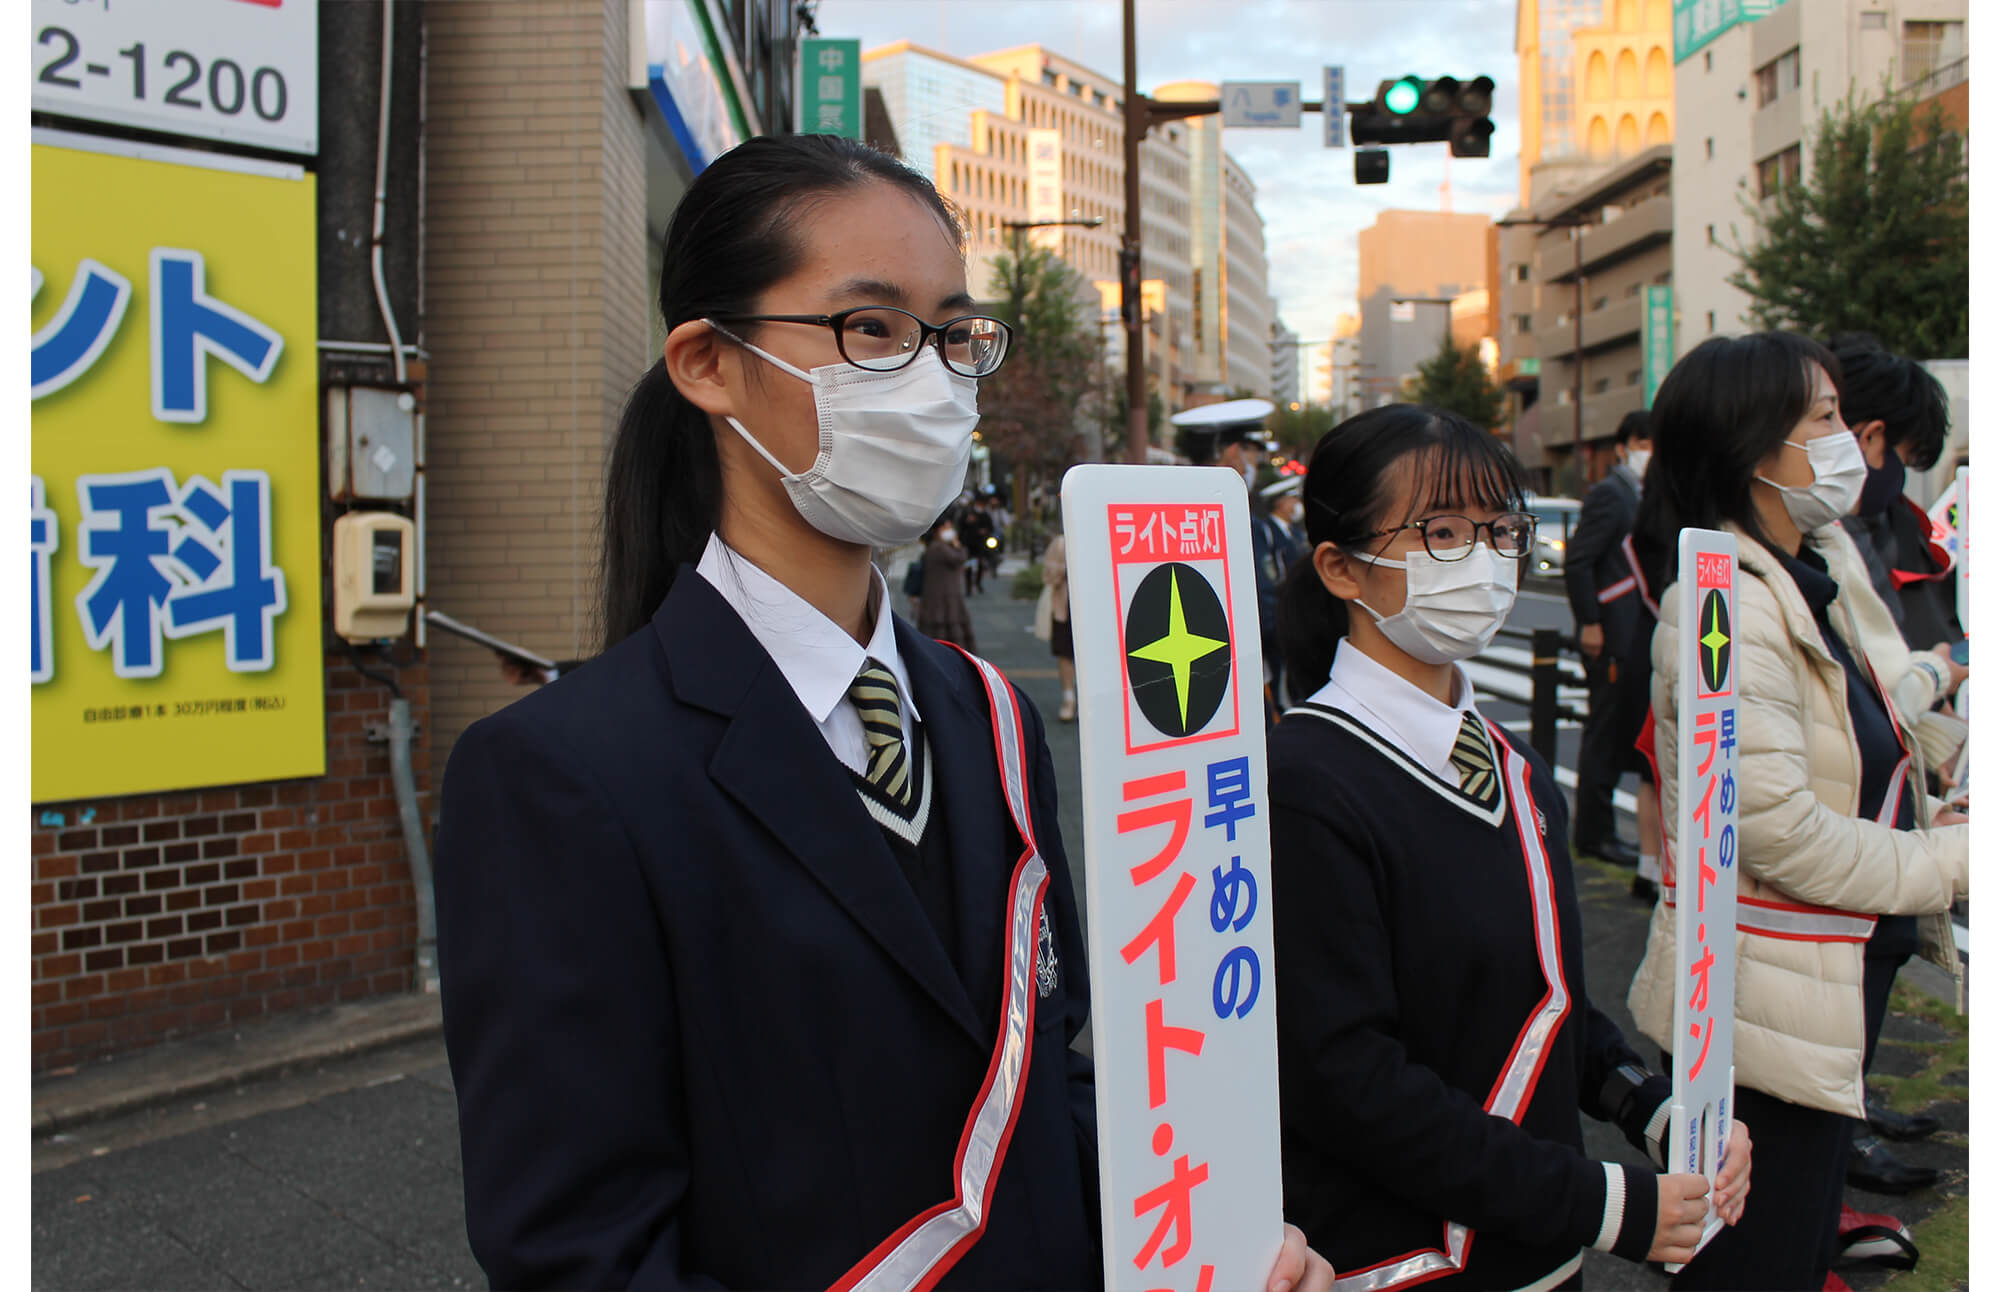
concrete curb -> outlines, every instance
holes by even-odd
[[[301,1067],[430,1037],[442,1032],[441,998],[435,994],[409,994],[375,999],[248,1024],[235,1029],[170,1042],[57,1074],[40,1076],[33,1082],[32,1133],[43,1136],[175,1100],[274,1076]]]

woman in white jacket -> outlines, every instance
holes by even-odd
[[[1839,419],[1834,356],[1807,337],[1774,332],[1706,341],[1678,363],[1661,387],[1652,413],[1655,448],[1634,539],[1656,587],[1673,583],[1677,535],[1684,526],[1725,529],[1738,535],[1741,572],[1735,638],[1740,686],[1739,910],[1735,1057],[1739,1115],[1758,1135],[1758,1186],[1739,1225],[1721,1234],[1676,1278],[1675,1287],[1819,1292],[1827,1283],[1853,1119],[1863,1116],[1863,1070],[1872,1012],[1862,954],[1881,916],[1916,915],[1924,949],[1957,974],[1946,908],[1967,890],[1967,819],[1927,796],[1913,719],[1960,675],[1917,664],[1893,632],[1850,539],[1834,521],[1852,507],[1866,471],[1854,439]],[[1629,1002],[1640,1029],[1666,1049],[1672,1047],[1677,912],[1667,891],[1656,910]],[[1664,821],[1676,821],[1676,711],[1679,624],[1672,595],[1661,595],[1662,618],[1653,641],[1653,708]]]

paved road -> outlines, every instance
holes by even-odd
[[[429,1039],[34,1141],[32,1284],[45,1289],[338,1289],[479,1287],[485,1282],[465,1245],[455,1109],[441,1043]],[[1588,862],[1578,867],[1587,976],[1597,1004],[1630,1030],[1622,997],[1642,948],[1645,911],[1628,897],[1623,875]],[[1011,676],[1052,719],[1060,688],[1046,647],[1026,631],[1032,603],[1009,599],[1004,579],[970,600],[980,649]],[[1966,1103],[1948,1099],[1934,1107],[1948,1128],[1938,1142],[1902,1148],[1909,1160],[1940,1166],[1948,1173],[1943,1189],[1896,1202],[1856,1195],[1854,1204],[1870,1211],[1893,1209],[1913,1221],[1965,1195],[1967,1167]],[[1922,1020],[1896,1015],[1889,1023],[1882,1067],[1889,1072],[1916,1072],[1945,1034]],[[1076,727],[1050,721],[1050,751],[1063,787],[1062,822],[1066,839],[1080,840]],[[1666,1282],[1650,1270],[1590,1253],[1585,1278],[1593,1289],[1658,1289]],[[1633,1150],[1600,1124],[1585,1122],[1586,1144],[1595,1155],[1638,1162]],[[1855,1266],[1842,1271],[1856,1289],[1881,1286],[1882,1272]],[[1543,615],[1534,602],[1524,602],[1522,615]]]

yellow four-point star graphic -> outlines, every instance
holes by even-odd
[[[1194,663],[1228,646],[1228,641],[1209,638],[1189,632],[1186,626],[1179,589],[1179,570],[1171,578],[1169,622],[1165,635],[1146,645],[1132,649],[1130,654],[1135,658],[1171,666],[1177,690],[1182,726],[1187,725],[1191,670]]]
[[[1721,625],[1722,601],[1718,598],[1710,601],[1709,625],[1707,631],[1698,641],[1710,652],[1711,670],[1719,686],[1721,677],[1720,649],[1728,644],[1729,638]]]

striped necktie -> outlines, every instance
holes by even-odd
[[[848,695],[861,720],[868,748],[868,759],[865,778],[889,799],[907,808],[910,804],[911,775],[901,721],[900,695],[894,675],[878,661],[869,657],[849,688]]]
[[[1467,710],[1464,715],[1457,740],[1450,756],[1450,764],[1458,772],[1461,790],[1482,806],[1490,807],[1498,800],[1500,789],[1488,736],[1480,720],[1474,712]]]

